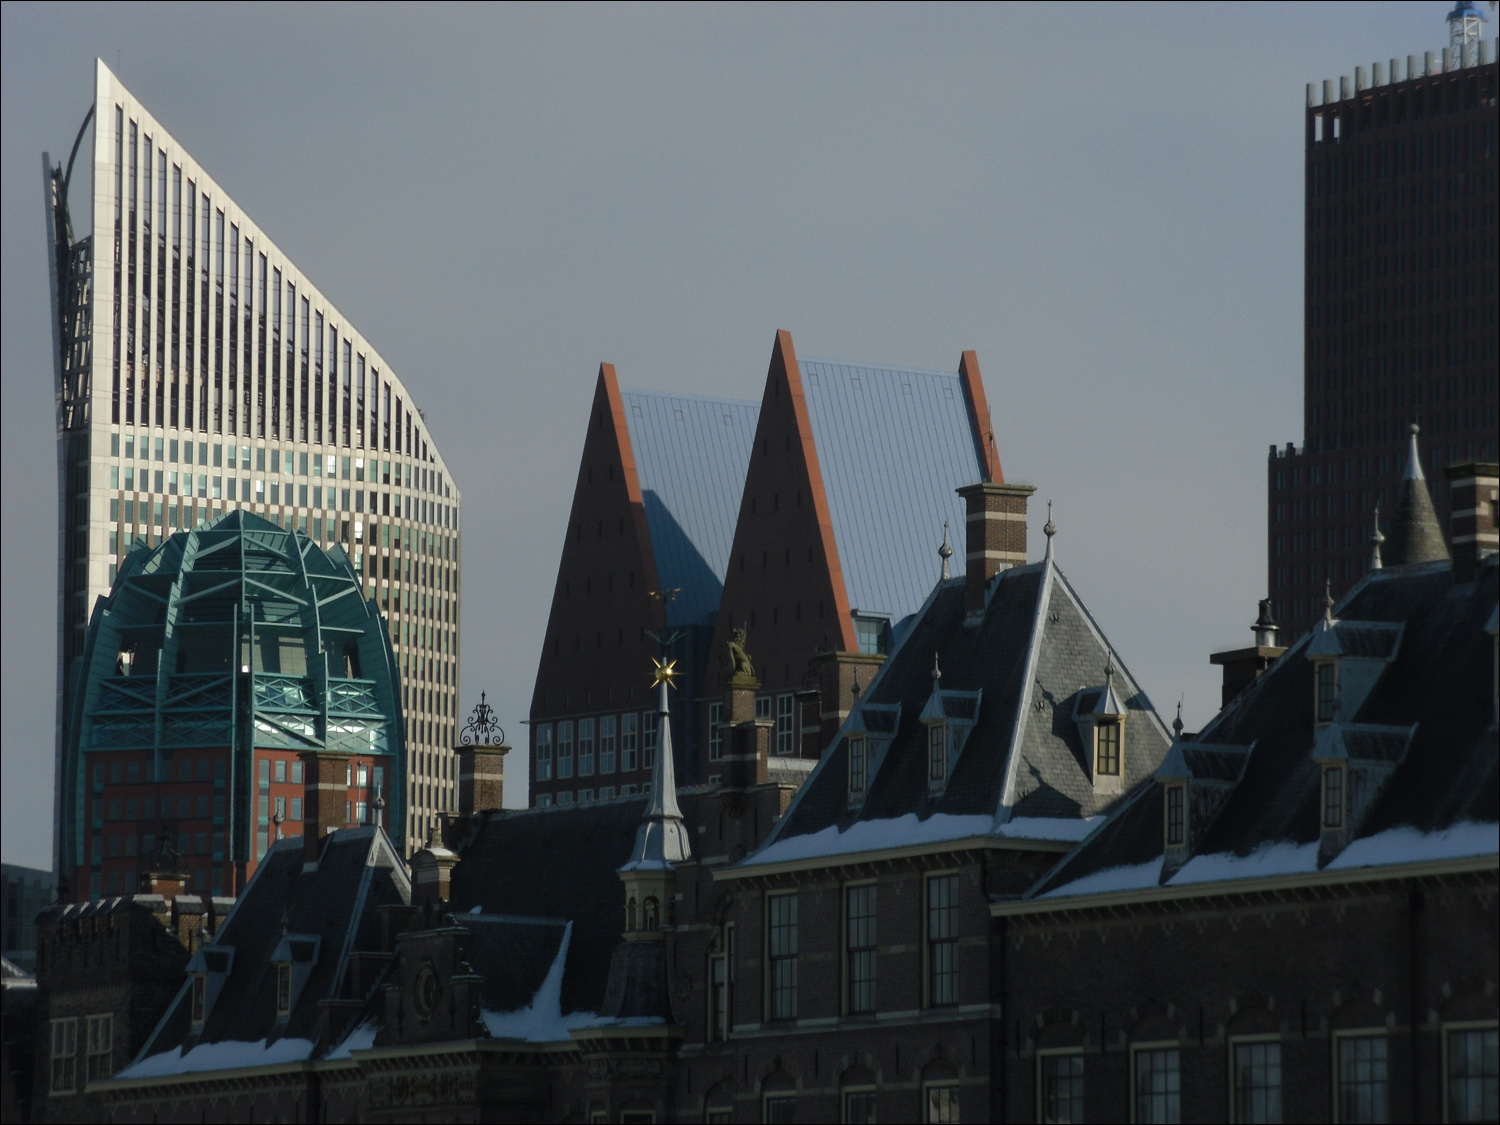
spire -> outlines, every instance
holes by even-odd
[[[1183,699],[1180,697],[1177,707],[1177,712],[1173,724],[1174,740],[1181,740],[1184,727],[1184,723],[1182,717]]]
[[[1046,540],[1044,560],[1050,562],[1054,560],[1053,540],[1058,530],[1052,518],[1052,501],[1048,500],[1048,518],[1043,530]]]
[[[1111,649],[1108,655],[1108,662],[1105,670],[1106,684],[1092,713],[1095,717],[1114,716],[1120,716],[1125,714],[1125,709],[1118,697],[1113,682],[1116,670]]]
[[[656,661],[655,685],[658,689],[658,704],[657,708],[659,743],[653,770],[652,793],[640,825],[630,858],[620,871],[644,868],[658,868],[691,858],[691,850],[676,798],[675,770],[667,689],[675,673],[675,661],[660,659]]]
[[[1371,570],[1379,570],[1383,567],[1381,547],[1386,537],[1380,532],[1380,510],[1378,501],[1374,508],[1373,529],[1369,541],[1372,549],[1371,564]]]
[[[949,543],[949,523],[945,520],[943,526],[943,541],[938,551],[941,560],[941,579],[947,581],[950,577],[949,560],[954,552]]]
[[[1322,602],[1324,609],[1324,622],[1331,626],[1334,622],[1333,613],[1335,602],[1331,594],[1331,579],[1325,578],[1325,593]]]
[[[933,682],[933,690],[938,691],[942,675],[939,664],[939,657],[937,652],[934,652],[934,661],[931,675]]]
[[[1406,468],[1397,491],[1395,509],[1390,521],[1389,547],[1383,552],[1383,565],[1396,566],[1447,560],[1449,556],[1422,470],[1418,442],[1419,426],[1413,423],[1410,428],[1408,456]]]

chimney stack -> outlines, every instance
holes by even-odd
[[[315,869],[320,858],[324,837],[345,823],[349,794],[347,780],[349,764],[354,755],[315,749],[300,752],[299,756],[304,765],[304,817],[303,824],[304,870]]]
[[[507,744],[479,744],[456,746],[454,752],[458,760],[458,810],[461,817],[473,816],[484,811],[503,808],[503,758],[512,748]]]
[[[1452,547],[1453,579],[1457,585],[1475,581],[1480,560],[1500,549],[1500,537],[1497,533],[1497,505],[1500,501],[1500,464],[1470,462],[1445,468],[1451,491],[1450,538]]]
[[[966,500],[966,608],[971,618],[983,614],[987,586],[1000,570],[1025,564],[1027,560],[1027,514],[1028,498],[1035,490],[1034,486],[1008,484],[985,481],[962,487],[955,491]]]
[[[1271,614],[1271,599],[1260,599],[1258,620],[1251,626],[1255,641],[1252,647],[1211,654],[1211,663],[1222,666],[1223,672],[1221,695],[1221,706],[1226,707],[1245,691],[1286,649],[1280,642],[1280,628]]]

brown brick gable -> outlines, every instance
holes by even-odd
[[[648,669],[657,646],[644,633],[661,628],[662,606],[652,595],[659,583],[622,400],[613,364],[601,363],[530,708],[532,722],[615,711],[638,695],[645,706],[643,669]],[[639,784],[650,779],[648,770],[613,776],[613,783]],[[532,795],[557,787],[556,781],[537,784],[533,776]]]
[[[817,651],[855,651],[857,643],[812,429],[791,334],[781,329],[776,335],[711,650],[715,660],[735,627],[748,629],[748,647],[763,694],[801,691],[809,660]],[[722,690],[717,667],[710,669],[705,686],[711,698],[718,698]]]

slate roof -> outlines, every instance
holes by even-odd
[[[809,358],[799,360],[799,369],[850,609],[889,615],[894,624],[921,607],[939,570],[935,555],[946,519],[956,540],[961,541],[966,507],[954,489],[983,479],[978,446],[958,373],[856,364]],[[961,550],[952,559],[954,574],[964,573]]]
[[[283,1038],[312,1039],[316,1050],[326,1050],[334,1044],[318,1043],[321,1019],[319,1001],[332,998],[365,999],[347,995],[349,954],[355,950],[380,950],[380,905],[410,902],[410,886],[404,865],[382,829],[369,826],[341,830],[329,837],[315,871],[305,872],[302,837],[281,840],[269,851],[205,953],[233,949],[232,966],[196,1040],[190,1041],[190,987],[186,983],[141,1051],[141,1059],[183,1046],[231,1041],[250,1042]],[[276,970],[271,958],[285,933],[320,938],[317,958],[284,1026],[278,1027],[276,1012]]]
[[[616,870],[629,860],[649,798],[639,795],[591,804],[511,811],[486,817],[452,873],[449,907],[459,925],[471,925],[470,911],[477,906],[483,915],[522,916],[549,922],[527,926],[517,923],[492,941],[505,943],[510,955],[532,966],[496,995],[496,1011],[526,1007],[535,991],[531,978],[539,984],[556,953],[564,923],[573,924],[562,980],[561,1013],[602,1011],[612,953],[621,942],[625,919],[625,888]],[[696,798],[680,794],[684,815],[691,821]],[[489,977],[489,971],[471,956],[473,968]]]
[[[718,609],[759,414],[759,403],[636,390],[622,390],[621,397],[659,579],[664,588],[678,588],[681,592],[669,608],[669,625],[712,624]]]
[[[1476,583],[1454,587],[1450,563],[1444,562],[1371,572],[1335,610],[1342,622],[1404,624],[1399,650],[1350,723],[1340,723],[1339,736],[1351,757],[1398,763],[1349,844],[1400,828],[1436,834],[1467,822],[1493,825],[1500,817],[1500,761],[1492,700],[1493,642],[1485,627],[1497,610],[1497,555],[1482,561]],[[1197,736],[1196,746],[1254,744],[1243,776],[1194,851],[1194,856],[1247,857],[1272,845],[1311,845],[1320,839],[1320,768],[1314,760],[1313,667],[1307,656],[1311,633],[1298,642]],[[1161,784],[1149,779],[1076,850],[1026,895],[1066,894],[1070,882],[1162,856]]]
[[[497,1012],[513,1011],[530,1005],[553,963],[566,929],[566,922],[557,919],[503,915],[459,914],[454,922],[470,932],[465,958],[474,971],[482,977],[481,1002],[483,1008]]]
[[[836,827],[842,832],[857,821],[879,821],[914,814],[923,822],[935,814],[991,817],[994,831],[1013,819],[1051,818],[1074,822],[1100,814],[1119,797],[1095,792],[1083,729],[1074,717],[1078,694],[1101,691],[1110,649],[1081,600],[1052,560],[1000,572],[979,627],[967,627],[963,579],[941,581],[861,698],[861,704],[900,705],[900,724],[860,807],[849,809],[847,791],[848,724],[811,775],[762,852],[782,841]],[[926,731],[919,718],[932,694],[933,652],[938,654],[943,692],[982,692],[974,725],[939,797],[928,797]],[[1125,708],[1125,788],[1153,773],[1168,750],[1169,737],[1148,699],[1115,653],[1115,686]],[[748,867],[758,862],[760,851],[743,862]]]

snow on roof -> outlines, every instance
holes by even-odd
[[[569,1030],[594,1023],[598,1018],[596,1013],[579,1011],[563,1014],[561,1010],[562,985],[568,950],[574,924],[569,920],[564,929],[564,933],[550,969],[527,1007],[507,1012],[481,1010],[481,1018],[491,1037],[535,1042],[569,1041]]]
[[[344,1040],[327,1055],[327,1059],[349,1059],[354,1051],[367,1050],[373,1047],[379,1030],[378,1025],[372,1021],[366,1021],[359,1024],[346,1036]]]
[[[1463,858],[1500,853],[1500,824],[1463,822],[1438,831],[1423,832],[1408,826],[1390,829],[1351,843],[1324,870],[1345,870]],[[1174,887],[1318,872],[1319,843],[1268,842],[1245,856],[1219,852],[1194,857],[1161,886]],[[1093,872],[1038,896],[1043,899],[1125,891],[1157,886],[1160,878],[1161,857],[1137,865],[1119,866]]]
[[[269,1066],[304,1061],[310,1057],[314,1046],[311,1040],[298,1038],[284,1038],[268,1045],[266,1041],[224,1041],[198,1045],[184,1054],[180,1048],[147,1057],[116,1073],[115,1079],[130,1079]]]
[[[856,821],[843,830],[833,825],[815,832],[777,840],[737,866],[741,868],[792,861],[984,837],[1075,842],[1083,839],[1102,818],[1076,819],[1026,817],[1013,819],[997,828],[994,817],[987,814],[962,815],[937,813],[921,821],[914,812],[895,818]]]

